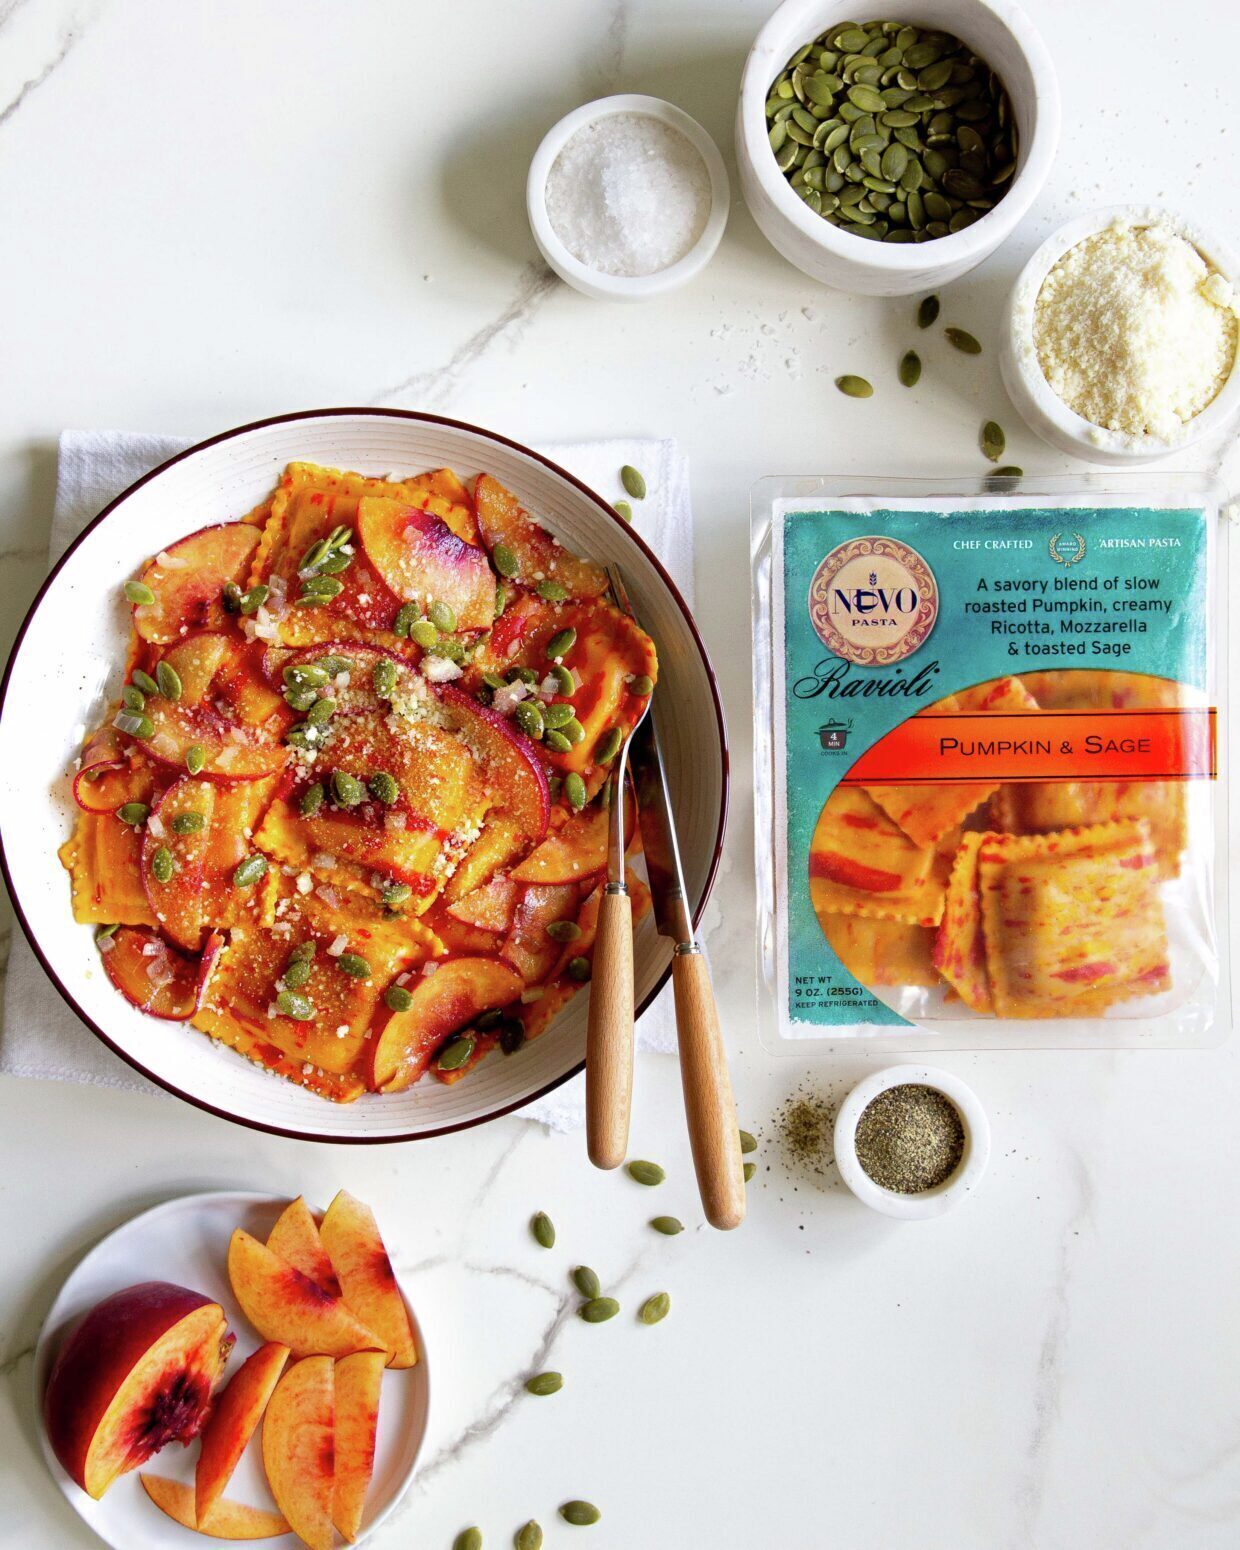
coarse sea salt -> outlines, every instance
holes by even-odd
[[[546,186],[546,206],[551,225],[570,253],[593,271],[635,278],[660,272],[685,257],[702,235],[711,207],[711,178],[702,156],[680,131],[646,114],[610,114],[578,130],[564,145],[551,169]]]

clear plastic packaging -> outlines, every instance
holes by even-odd
[[[1186,1047],[1217,1043],[1230,1022],[1226,916],[1226,788],[1217,766],[1225,692],[1225,531],[1217,488],[1200,475],[1150,473],[984,481],[841,477],[763,479],[752,491],[756,840],[760,1029],[769,1049],[803,1055],[858,1039],[875,1049]]]

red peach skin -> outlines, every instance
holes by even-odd
[[[373,1472],[382,1380],[386,1352],[362,1352],[340,1360],[335,1369],[336,1422],[335,1426],[336,1466],[333,1516],[336,1528],[352,1544],[360,1531],[366,1496]]]
[[[289,1347],[270,1341],[253,1353],[237,1371],[217,1399],[202,1434],[201,1448],[196,1470],[195,1514],[199,1522],[208,1522],[259,1422],[290,1355]]]
[[[418,1358],[411,1320],[372,1210],[345,1191],[340,1191],[327,1209],[320,1228],[321,1237],[341,1285],[346,1305],[379,1337],[379,1342],[388,1354],[388,1365],[399,1370],[414,1366]]]
[[[383,1346],[383,1342],[348,1309],[342,1300],[331,1296],[241,1228],[233,1233],[228,1256],[228,1272],[234,1295],[250,1323],[264,1338],[287,1345],[295,1356],[324,1355],[336,1357]]]

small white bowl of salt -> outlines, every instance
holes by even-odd
[[[641,301],[671,290],[698,275],[716,251],[727,221],[730,197],[727,171],[714,141],[694,119],[666,100],[639,94],[620,94],[583,105],[557,123],[543,139],[531,163],[527,186],[527,206],[532,233],[546,261],[565,281],[584,294],[601,299]]]

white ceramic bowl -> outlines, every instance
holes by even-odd
[[[236,1302],[226,1271],[227,1253],[232,1231],[241,1226],[264,1242],[287,1201],[248,1192],[214,1192],[175,1198],[140,1214],[103,1238],[70,1272],[47,1315],[36,1346],[34,1362],[35,1414],[41,1417],[48,1378],[62,1342],[76,1322],[105,1297],[141,1281],[155,1279],[189,1287],[220,1303],[238,1340],[226,1372],[230,1377],[260,1343]],[[392,1514],[412,1480],[429,1425],[430,1385],[426,1339],[407,1291],[421,1360],[410,1370],[384,1373],[373,1476],[358,1544],[366,1540]],[[148,1500],[135,1472],[118,1479],[100,1501],[93,1500],[72,1479],[54,1455],[41,1422],[37,1425],[44,1458],[56,1484],[85,1523],[113,1550],[183,1550],[213,1542],[176,1525]],[[240,1460],[227,1492],[229,1498],[261,1506],[270,1496],[262,1469],[260,1441],[255,1437]],[[192,1483],[196,1452],[172,1446],[153,1457],[146,1471]],[[273,1550],[290,1544],[284,1536],[249,1542]]]
[[[1000,369],[1007,392],[1029,428],[1056,449],[1101,464],[1130,467],[1151,463],[1217,437],[1233,425],[1240,410],[1240,354],[1238,350],[1229,378],[1214,400],[1171,441],[1148,435],[1134,436],[1100,428],[1071,410],[1049,385],[1041,368],[1034,343],[1034,313],[1038,295],[1050,270],[1072,248],[1118,220],[1138,225],[1165,224],[1189,241],[1233,287],[1240,287],[1240,263],[1232,249],[1215,236],[1172,212],[1145,206],[1113,206],[1065,224],[1036,250],[1019,276],[1008,301],[1001,338]]]
[[[838,1111],[834,1129],[834,1156],[842,1180],[862,1203],[881,1213],[901,1220],[923,1220],[941,1215],[976,1189],[987,1167],[990,1153],[990,1132],[987,1117],[977,1097],[967,1085],[946,1071],[914,1064],[903,1064],[879,1070],[855,1085]],[[959,1111],[965,1135],[962,1157],[954,1173],[936,1188],[912,1195],[893,1192],[875,1183],[859,1164],[855,1143],[858,1120],[875,1097],[890,1088],[905,1085],[925,1085],[945,1095]]]
[[[1056,151],[1060,127],[1060,95],[1051,57],[1025,12],[1010,0],[922,0],[908,12],[911,22],[949,32],[967,42],[1003,78],[1013,105],[1018,133],[1018,167],[1005,197],[981,219],[961,232],[921,244],[890,244],[857,238],[812,212],[789,186],[770,149],[765,104],[771,86],[793,53],[834,24],[876,14],[847,0],[785,0],[763,27],[750,52],[743,75],[735,135],[742,193],[755,222],[774,247],[805,274],[835,288],[855,293],[894,296],[935,289],[973,269],[1010,235],[1042,189]],[[880,13],[898,19],[904,14],[897,8]]]
[[[68,881],[54,853],[71,829],[74,810],[66,776],[84,733],[118,689],[128,630],[121,588],[148,556],[202,526],[244,514],[270,491],[284,467],[297,458],[378,475],[450,465],[464,476],[485,469],[514,491],[566,544],[598,561],[620,563],[638,616],[660,649],[659,728],[677,812],[689,894],[699,915],[718,865],[727,800],[727,755],[723,719],[713,673],[686,605],[657,559],[610,505],[546,458],[498,435],[439,417],[388,410],[348,409],[288,415],[228,432],[179,455],[139,481],[102,512],[57,564],[28,613],[0,688],[0,856],[19,919],[42,964],[68,1003],[107,1045],[159,1085],[211,1112],[267,1131],[325,1141],[358,1142],[416,1139],[468,1126],[513,1110],[557,1086],[583,1067],[588,996],[578,995],[548,1031],[511,1057],[490,1056],[465,1081],[449,1086],[428,1079],[401,1094],[364,1096],[351,1105],[336,1105],[271,1075],[187,1026],[152,1019],[124,1001],[102,970],[91,929],[72,920]],[[636,996],[643,1010],[667,977],[671,953],[647,915],[635,934]]]
[[[549,130],[533,156],[527,180],[527,211],[533,235],[546,261],[566,282],[585,295],[604,300],[641,301],[680,287],[698,275],[715,253],[726,226],[730,202],[730,184],[723,160],[713,139],[697,121],[675,105],[660,98],[638,94],[621,94],[587,103],[565,116]],[[554,230],[547,211],[546,187],[549,174],[564,145],[578,131],[606,117],[618,114],[642,114],[656,119],[681,132],[703,157],[711,182],[711,207],[703,230],[694,246],[675,264],[649,275],[631,277],[607,274],[586,266],[567,249]]]

